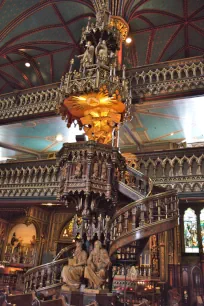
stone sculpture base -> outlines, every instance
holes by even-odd
[[[66,303],[73,306],[87,306],[94,302],[97,302],[99,306],[105,305],[108,306],[115,306],[116,304],[116,297],[114,294],[110,293],[104,292],[104,290],[99,290],[97,291],[100,291],[100,293],[96,293],[97,290],[92,290],[94,289],[84,289],[84,291],[83,292],[77,291],[64,290],[65,288],[61,291],[61,293],[65,298]]]

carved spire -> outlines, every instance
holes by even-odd
[[[92,0],[93,5],[95,9],[96,13],[100,11],[105,8],[106,11],[109,11],[112,16],[118,16],[123,17],[123,10],[125,2],[126,1],[116,0]]]
[[[107,10],[109,10],[109,0],[92,0],[93,5],[95,9],[96,13],[104,9]]]

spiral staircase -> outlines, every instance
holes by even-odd
[[[137,250],[134,256],[134,260],[140,255],[150,236],[167,231],[174,228],[177,224],[178,216],[177,197],[176,190],[166,191],[165,189],[161,192],[157,193],[157,186],[153,186],[152,181],[144,175],[135,169],[127,166],[127,172],[123,181],[120,181],[118,185],[119,192],[123,194],[130,199],[130,204],[123,207],[116,212],[112,219],[110,230],[111,241],[109,251],[110,256],[116,264],[122,260],[127,259],[127,250],[131,245],[135,245]],[[61,259],[62,255],[66,253],[66,255],[71,256],[74,246],[71,245],[66,248],[61,250],[52,262],[32,268],[25,275],[25,294],[33,290],[48,294],[53,292],[60,288],[61,284],[60,275],[62,268],[67,262],[67,258]]]

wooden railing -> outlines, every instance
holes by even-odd
[[[111,241],[112,241],[109,254],[112,255],[120,248],[130,244],[135,241],[141,239],[146,238],[157,233],[165,231],[170,229],[176,226],[178,217],[178,204],[176,191],[172,190],[157,195],[153,195],[143,199],[134,202],[124,207],[117,212],[113,218],[112,222],[111,231]]]
[[[203,191],[204,185],[203,183],[204,179],[204,147],[195,147],[191,148],[187,148],[171,150],[153,152],[137,153],[137,166],[139,170],[147,176],[151,178],[154,183],[155,184],[164,186],[168,189],[173,188],[177,190],[177,192],[187,193],[192,192],[198,192]]]
[[[129,166],[127,166],[127,170],[121,181],[119,182],[118,189],[120,192],[124,194],[131,199],[135,201],[143,198],[150,195],[152,191],[153,187],[153,184],[151,179],[150,179],[141,172]]]
[[[38,266],[34,268],[30,269],[26,272],[25,277],[24,283],[25,293],[32,291],[32,290],[39,291],[47,290],[58,286],[61,286],[61,273],[63,266],[67,263],[68,259],[69,258],[65,258],[63,259],[55,260],[49,263]],[[70,253],[70,256],[74,246],[72,245],[71,245],[66,248],[63,248],[64,252],[60,252],[60,256],[58,257],[56,255],[55,259],[58,258],[65,252]]]
[[[23,162],[21,167],[19,167],[19,163],[13,162],[5,164],[0,164],[0,197],[5,198],[23,197],[27,196],[38,197],[56,197],[60,182],[59,181],[59,173],[58,169],[55,165],[57,160],[53,159],[51,160],[47,160],[29,161]],[[141,194],[143,197],[150,194],[152,189],[152,181],[145,175],[139,171],[131,167],[127,166],[127,170],[122,181],[124,183],[133,189],[135,189],[131,191],[140,197],[135,198],[135,197],[131,200],[136,200],[140,198]]]
[[[153,184],[152,180],[141,172],[134,168],[127,165],[127,173],[129,174],[129,178],[128,185],[131,187],[133,187],[140,191],[144,196],[149,196],[151,193],[153,188]]]
[[[192,92],[203,92],[204,86],[204,61],[203,56],[182,59],[143,66],[127,70],[127,74],[131,81],[133,94],[137,94],[141,99],[150,97],[163,95],[167,96],[172,94],[176,95],[181,92],[192,94]],[[22,121],[33,117],[35,113],[35,118],[47,115],[55,115],[55,111],[59,94],[58,89],[61,83],[53,83],[46,85],[32,88],[6,94],[0,96],[0,124],[4,124],[13,121]]]
[[[129,76],[132,86],[133,94],[135,94],[142,99],[147,98],[154,96],[169,95],[176,95],[180,92],[184,92],[189,93],[193,91],[203,91],[204,85],[204,63],[203,56],[198,56],[200,57],[195,57],[173,61],[158,63],[150,65],[138,67],[127,71],[127,75]]]

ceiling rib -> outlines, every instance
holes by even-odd
[[[149,64],[150,62],[152,51],[153,47],[154,39],[156,32],[157,31],[153,29],[149,37],[148,46],[146,56],[146,60],[145,64]]]
[[[22,69],[18,68],[10,58],[7,54],[6,56],[5,56],[8,61],[14,68],[15,69],[18,71],[26,82],[29,87],[32,87],[33,85],[28,78],[21,70]]]
[[[202,11],[203,9],[204,11],[204,5],[202,5],[202,6],[193,12],[188,18],[188,19],[192,21],[192,18]],[[204,16],[201,18],[204,19]]]
[[[36,4],[20,14],[8,24],[7,25],[0,33],[0,41],[4,39],[8,34],[10,32],[20,23],[31,15],[40,10],[48,6],[53,3],[54,4],[57,2],[61,2],[65,0],[50,0],[48,1],[44,1]],[[89,1],[85,0],[76,0],[74,1],[85,5],[93,9],[93,7]]]
[[[20,89],[24,89],[24,84],[23,84],[16,79],[14,77],[7,73],[1,70],[0,71],[0,75],[3,80],[8,83],[9,83],[9,84],[12,88],[16,88],[15,83],[18,87],[19,88],[20,86]],[[11,80],[6,79],[8,78]],[[13,81],[13,83],[10,82]]]
[[[167,60],[168,61],[173,60],[176,55],[177,55],[184,50],[185,50],[185,46],[184,46],[180,48],[170,56]]]
[[[54,68],[53,70],[54,66],[53,59],[53,55],[51,54],[49,55],[50,63],[50,78],[51,82],[54,82]]]
[[[175,14],[169,12],[156,9],[143,9],[145,10],[138,11],[131,15],[130,19],[128,20],[130,21],[139,16],[143,14],[156,14],[166,16],[172,17],[181,21],[183,21],[183,18]]]
[[[193,28],[203,36],[204,36],[204,30],[203,30],[199,27],[196,25],[192,23],[189,25]]]
[[[130,14],[132,14],[132,10],[134,12],[139,9],[139,7],[143,5],[144,4],[150,0],[142,0],[138,3],[131,9]],[[125,9],[124,11],[128,13],[128,12],[130,8],[134,3],[135,0],[131,0],[126,4]],[[127,20],[130,21],[130,19]]]
[[[23,153],[27,153],[38,157],[40,158],[40,153],[37,152],[33,150],[29,149],[19,146],[15,146],[11,144],[0,142],[0,147],[11,150]]]
[[[77,43],[72,33],[69,29],[66,23],[65,22],[65,21],[58,8],[56,5],[57,4],[53,4],[52,6],[59,20],[62,22],[64,30],[66,31],[68,35],[72,40],[72,41],[74,44],[77,50],[79,48]]]
[[[21,54],[22,54],[23,57],[30,63],[36,74],[38,78],[41,85],[44,85],[44,80],[40,71],[36,62],[35,63],[35,59],[33,58],[25,52],[23,51],[18,52]]]
[[[181,24],[171,36],[169,40],[167,42],[164,48],[158,58],[156,62],[162,61],[161,60],[166,51],[173,41],[184,26]]]
[[[149,19],[143,16],[138,16],[138,20],[139,19],[143,21],[148,24],[151,28],[151,29],[156,27],[154,25],[152,22],[151,23]]]
[[[189,57],[189,40],[188,25],[189,27],[188,20],[188,0],[183,0],[183,15],[185,20],[184,27],[184,36],[185,52],[185,57]]]

